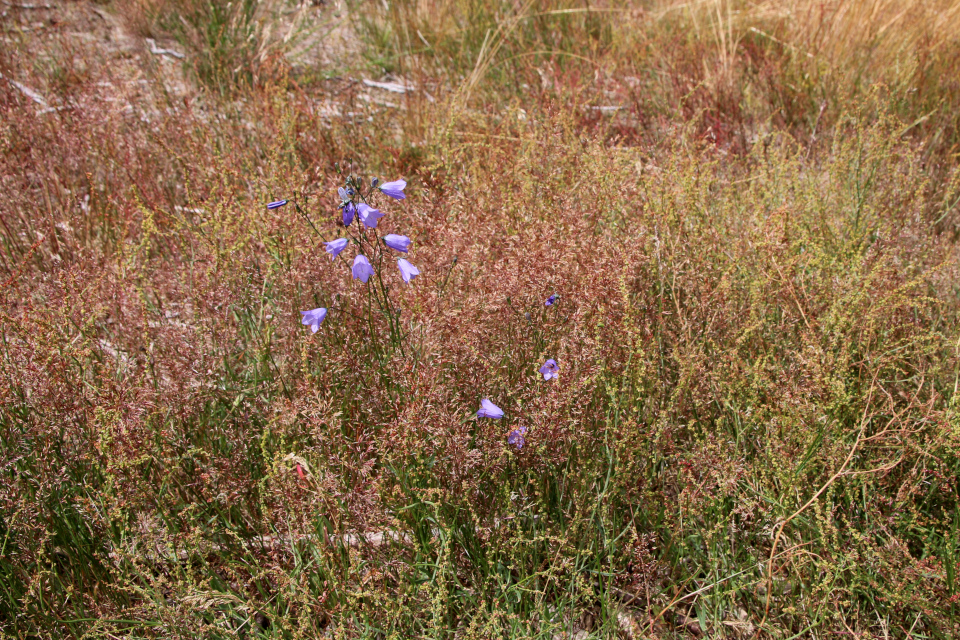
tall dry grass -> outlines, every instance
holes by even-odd
[[[96,41],[23,28],[33,18],[10,14],[1,25],[14,46],[0,50],[0,632],[12,637],[952,637],[957,634],[957,177],[947,75],[918,86],[916,69],[952,69],[953,46],[934,21],[892,21],[907,4],[851,2],[810,14],[811,5],[450,3],[349,6],[343,26],[365,40],[351,73],[381,78],[386,71],[419,87],[381,107],[348,79],[324,76],[280,58],[269,68],[250,55],[248,30],[215,46],[177,24],[202,24],[190,11],[215,11],[235,23],[248,4],[146,4],[166,20],[149,32],[195,53],[173,63],[134,48],[112,58]],[[338,171],[409,180],[408,200],[384,205],[383,231],[408,234],[421,277],[398,291],[407,352],[382,350],[387,321],[364,315],[364,287],[330,263],[312,227],[336,236]],[[339,306],[315,336],[298,322],[302,309]],[[492,398],[507,414],[502,421],[473,420],[480,398]],[[560,380],[543,382],[536,369],[550,356],[561,364]],[[201,73],[207,59],[229,59],[227,74]],[[507,445],[507,431],[528,427],[526,446]],[[309,220],[270,201],[294,196]],[[940,107],[915,125],[921,95]],[[47,112],[7,78],[43,94]],[[921,60],[910,74],[880,60]]]

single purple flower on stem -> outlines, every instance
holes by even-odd
[[[558,296],[556,294],[552,294],[547,298],[545,302],[545,306],[552,306],[556,301]]]
[[[345,238],[341,238],[325,243],[326,250],[331,256],[331,261],[348,246],[349,240]]]
[[[342,217],[343,225],[347,228],[353,221],[355,216],[356,210],[355,205],[351,202],[347,202],[342,205]]]
[[[549,380],[558,377],[560,368],[554,359],[548,359],[538,371],[543,374],[544,380]]]
[[[508,444],[515,445],[519,451],[525,443],[525,434],[527,431],[527,427],[519,427],[509,432],[508,437]]]
[[[327,308],[318,308],[306,311],[301,311],[302,319],[302,324],[311,327],[313,333],[315,333],[319,330],[320,326],[327,314]]]
[[[375,209],[364,203],[357,204],[357,210],[361,220],[365,226],[372,228],[376,228],[378,223],[378,219],[385,216],[379,210]]]
[[[407,253],[411,242],[409,238],[402,235],[388,234],[383,237],[384,243],[389,247],[400,252]]]
[[[366,257],[361,254],[356,256],[352,268],[352,272],[355,279],[359,279],[366,284],[370,276],[374,274],[374,270],[369,261]]]
[[[270,202],[266,207],[270,210],[279,208],[287,204],[289,200],[281,200]]]
[[[407,184],[403,179],[382,184],[379,188],[381,192],[388,196],[398,200],[406,199],[406,197],[403,191]]]
[[[485,418],[499,419],[503,417],[504,413],[501,409],[494,404],[489,399],[485,398],[481,400],[481,406],[476,415],[479,418],[487,417]]]
[[[408,283],[418,275],[421,273],[418,269],[405,259],[398,259],[398,266],[404,282]]]

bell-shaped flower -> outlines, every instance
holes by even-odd
[[[421,273],[417,268],[405,259],[402,258],[398,260],[398,266],[404,282],[408,283]]]
[[[494,404],[489,399],[485,398],[481,400],[481,407],[476,414],[478,418],[487,417],[485,418],[499,419],[503,417],[504,413],[501,409]]]
[[[411,242],[409,238],[402,235],[388,234],[383,237],[383,242],[389,247],[400,252],[407,253]]]
[[[343,224],[346,228],[353,222],[356,212],[356,208],[353,202],[347,202],[342,205],[342,218]]]
[[[389,196],[395,200],[404,200],[407,196],[402,192],[407,185],[407,180],[395,180],[392,182],[384,182],[380,187],[380,191]]]
[[[556,301],[558,297],[556,294],[552,294],[547,298],[545,302],[545,306],[552,306]]]
[[[538,371],[543,374],[544,380],[549,380],[558,377],[560,368],[554,359],[548,359]]]
[[[355,279],[359,279],[366,284],[370,276],[374,274],[374,270],[367,258],[361,254],[358,254],[355,258],[352,268],[352,272]]]
[[[316,333],[327,314],[327,308],[318,308],[306,311],[301,311],[302,319],[302,324],[311,327],[313,333]]]
[[[378,219],[385,216],[379,210],[375,209],[364,203],[357,204],[357,209],[360,219],[364,225],[370,228],[376,228],[378,223]]]
[[[405,199],[406,197],[403,191],[407,184],[403,179],[382,184],[379,188],[381,192],[390,197],[399,200]]]
[[[527,431],[527,427],[519,427],[510,431],[508,435],[508,444],[515,445],[519,451],[525,443],[525,435]]]
[[[325,243],[326,250],[331,256],[331,261],[348,246],[349,240],[345,238],[341,238]]]
[[[280,200],[269,203],[267,206],[268,209],[271,210],[279,208],[287,204],[289,200]]]

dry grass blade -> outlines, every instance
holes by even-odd
[[[418,0],[329,4],[211,0],[139,0],[128,5],[47,0],[53,10],[5,10],[0,26],[0,400],[0,636],[33,638],[145,636],[339,638],[639,637],[960,636],[960,288],[958,13],[956,4],[903,0],[638,2]]]

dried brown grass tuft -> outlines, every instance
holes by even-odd
[[[67,45],[69,31],[47,40],[3,24],[18,49],[0,51],[0,72],[65,108],[46,112],[12,83],[0,79],[0,222],[0,515],[0,632],[47,637],[137,634],[158,637],[211,635],[547,637],[584,630],[669,637],[700,631],[728,638],[819,633],[955,636],[957,504],[957,199],[960,177],[934,122],[948,122],[945,110],[905,132],[912,112],[877,56],[930,47],[948,67],[950,47],[940,29],[891,41],[901,3],[866,2],[818,15],[830,33],[820,32],[799,2],[791,18],[764,5],[709,3],[618,12],[569,4],[506,10],[455,3],[417,5],[420,18],[435,16],[432,65],[408,60],[437,95],[383,108],[360,104],[364,89],[346,80],[311,85],[292,67],[220,96],[186,82],[151,53]],[[364,288],[329,261],[315,233],[292,206],[269,212],[264,203],[292,196],[327,240],[335,235],[336,161],[358,175],[407,178],[409,199],[384,205],[383,230],[410,235],[422,276],[406,287],[394,279],[408,351],[386,349],[385,323],[364,315]],[[806,88],[790,85],[810,69],[802,44],[820,66],[864,55],[864,73],[889,85],[858,93],[810,75]],[[589,65],[533,53],[551,36],[557,50],[579,42]],[[300,309],[338,305],[315,336],[298,323]],[[443,82],[487,61],[468,95]],[[503,421],[470,419],[484,396],[506,410]],[[827,94],[860,98],[814,121]],[[548,356],[561,364],[560,380],[544,383],[536,370]],[[27,65],[28,54],[53,46],[57,64]],[[508,430],[528,427],[524,449],[506,446]],[[502,43],[488,59],[477,55],[488,31]],[[860,45],[839,44],[865,15]],[[940,85],[924,89],[948,106],[954,95]],[[395,37],[416,34],[393,12]],[[536,82],[537,90],[504,91],[507,82]],[[623,99],[620,112],[590,108]]]

